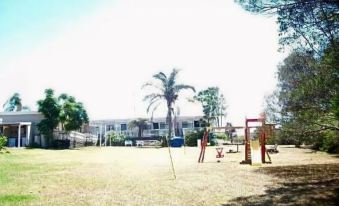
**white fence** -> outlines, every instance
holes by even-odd
[[[53,135],[55,141],[56,140],[70,140],[72,145],[75,147],[79,146],[83,146],[90,143],[94,145],[97,143],[98,139],[99,138],[95,135],[88,133],[83,133],[72,131],[68,133],[64,132],[55,131]]]

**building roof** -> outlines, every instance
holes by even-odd
[[[23,115],[43,115],[39,112],[35,111],[21,111],[17,112],[0,112],[0,116],[8,116]]]
[[[31,125],[31,122],[3,122],[5,123],[1,122],[0,121],[0,126],[15,125]]]
[[[139,118],[129,118],[127,119],[110,119],[94,120],[89,123],[92,124],[104,124],[121,123],[127,123],[133,120],[137,119]],[[203,118],[203,116],[177,116],[177,121],[187,121],[198,120]],[[154,119],[148,118],[143,118],[149,120],[149,122],[164,122],[166,121],[166,117],[159,117],[155,118],[152,118]]]

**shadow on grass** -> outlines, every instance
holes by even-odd
[[[298,148],[299,148],[301,147],[297,147],[294,145],[278,145],[278,149],[279,147],[282,148],[295,148],[293,149]]]
[[[244,205],[245,206],[262,205],[266,206],[271,205],[333,205],[339,205],[339,164],[314,164],[312,165],[282,166],[261,168],[256,172],[271,175],[278,178],[278,184],[267,189],[263,195],[240,197],[233,199],[228,204],[222,204],[222,206]]]
[[[74,150],[74,148],[51,148],[53,147],[49,148],[45,148],[39,147],[41,148],[37,147],[26,147],[23,149],[30,150],[57,150],[55,151],[60,150]],[[77,149],[79,149],[78,147]]]
[[[44,148],[34,147],[26,147],[23,149],[28,150],[40,150]]]
[[[4,204],[8,204],[9,203],[15,205],[21,203],[26,203],[35,199],[35,197],[31,195],[0,195],[0,205]]]

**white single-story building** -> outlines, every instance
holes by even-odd
[[[35,141],[34,137],[38,135],[39,133],[37,125],[44,117],[41,113],[37,112],[30,112],[23,111],[19,112],[0,112],[0,133],[8,137],[8,142],[7,147],[22,147],[31,145]]]

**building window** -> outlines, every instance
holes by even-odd
[[[153,123],[153,129],[158,130],[159,128],[159,123]]]
[[[121,131],[126,131],[127,129],[127,124],[121,124]]]
[[[196,128],[200,127],[200,121],[194,121],[194,127]]]
[[[152,128],[152,124],[147,124],[146,128],[147,130],[151,130]]]
[[[193,122],[184,121],[183,123],[182,121],[182,128],[184,129],[189,128],[193,128]]]
[[[182,128],[189,128],[189,126],[188,122],[182,122]]]
[[[160,129],[167,129],[167,124],[163,122],[161,122],[160,125]]]

